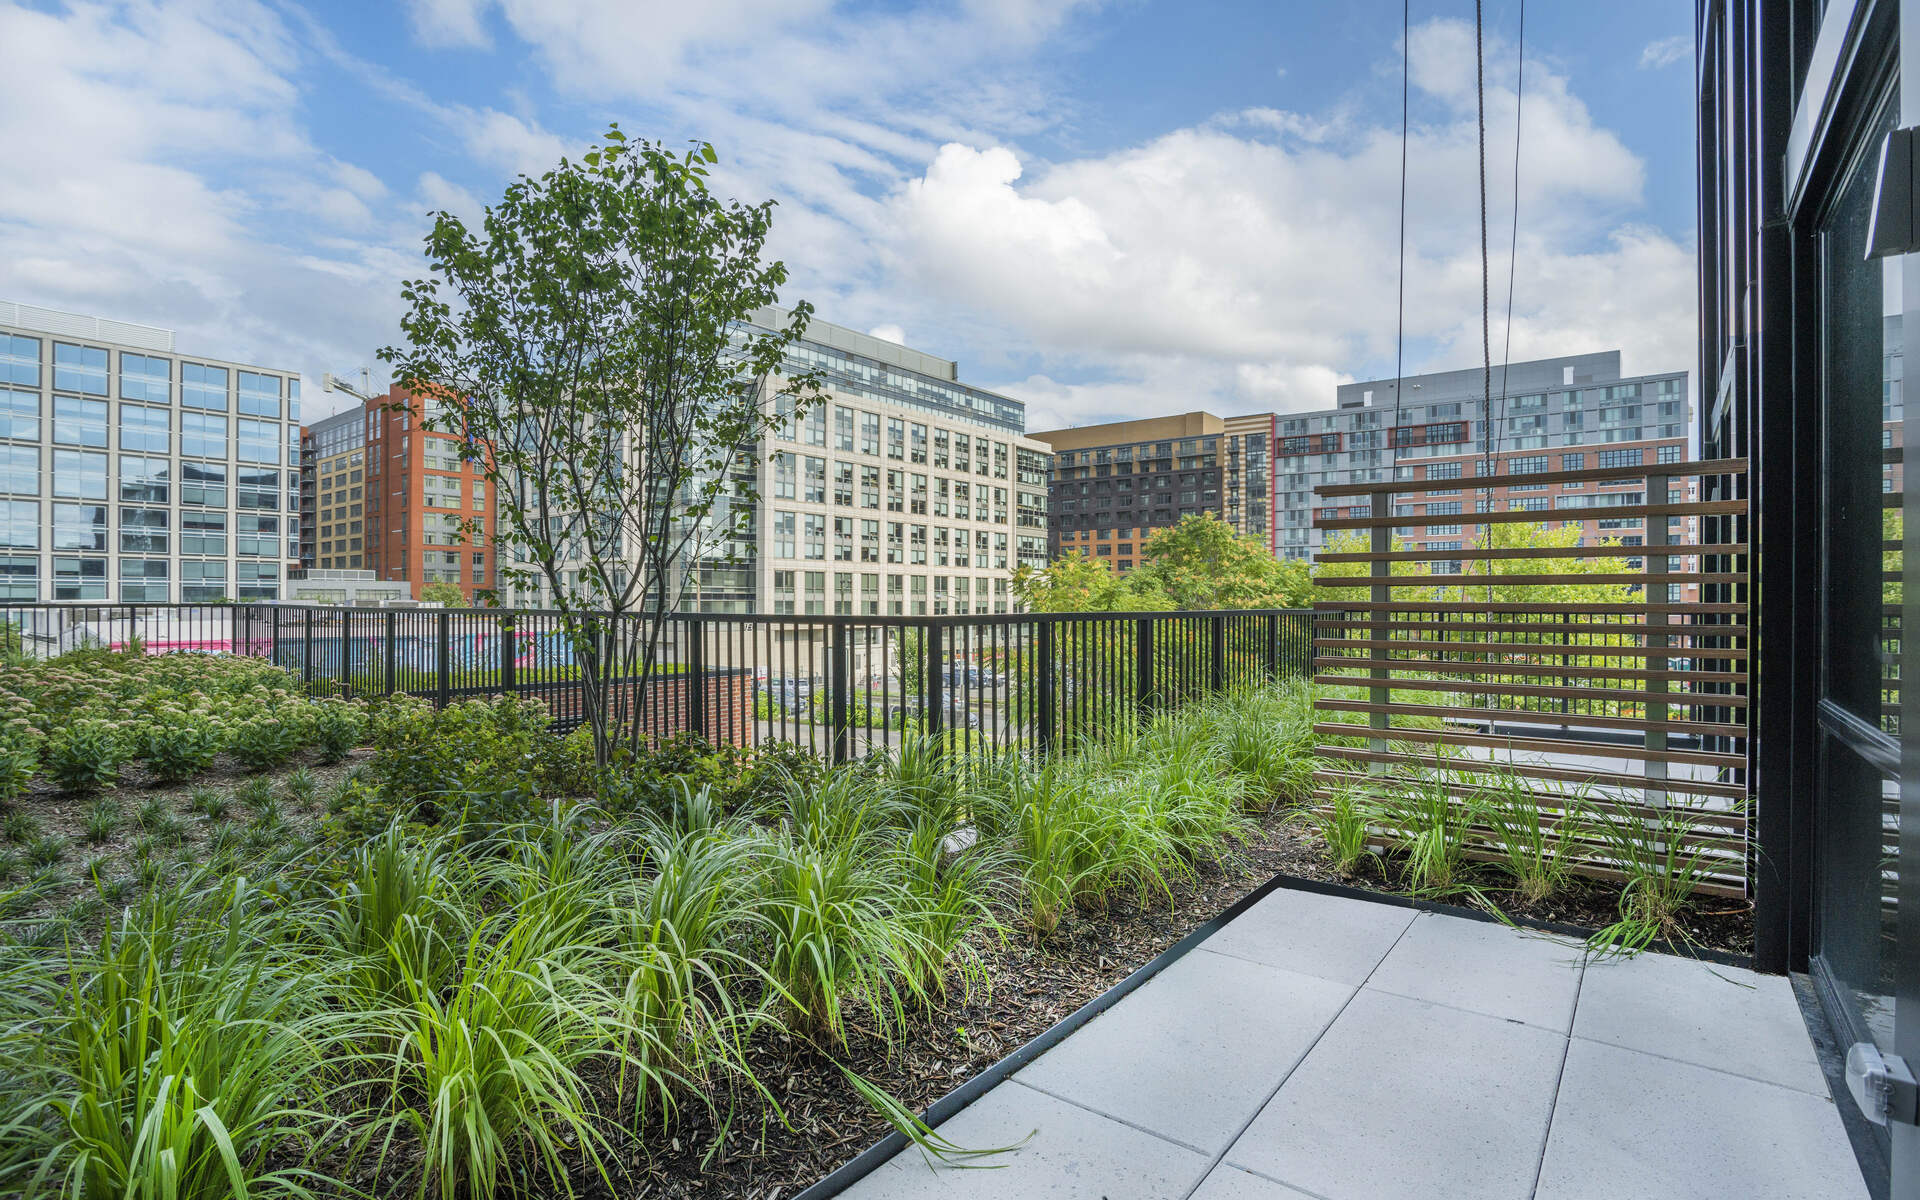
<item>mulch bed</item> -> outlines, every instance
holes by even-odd
[[[1044,945],[1015,930],[1003,942],[986,935],[973,940],[988,981],[969,996],[955,995],[890,1048],[875,1037],[857,1037],[839,1059],[917,1113],[1054,1025],[1277,874],[1387,891],[1395,890],[1374,873],[1344,880],[1329,866],[1319,845],[1281,812],[1262,817],[1252,841],[1221,862],[1201,864],[1197,878],[1177,889],[1171,901],[1116,905],[1102,914],[1070,914]],[[797,1038],[776,1035],[755,1046],[752,1066],[785,1110],[788,1128],[756,1097],[745,1095],[716,1121],[703,1110],[688,1108],[672,1131],[629,1159],[611,1194],[624,1198],[740,1197],[744,1200],[780,1200],[804,1189],[889,1133],[891,1127],[848,1085],[833,1060]],[[1512,916],[1597,928],[1614,920],[1617,890],[1593,884],[1541,905],[1511,907]],[[1709,902],[1707,913],[1690,915],[1686,926],[1702,947],[1739,953],[1751,951],[1751,912],[1730,902]],[[609,1195],[596,1178],[578,1179],[583,1195]]]

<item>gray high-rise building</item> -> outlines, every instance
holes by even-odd
[[[169,330],[0,301],[0,600],[167,602],[279,599],[289,570],[299,564],[299,373],[179,352]]]

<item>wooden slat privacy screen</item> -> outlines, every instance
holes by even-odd
[[[1376,794],[1417,773],[1463,803],[1499,776],[1530,789],[1548,820],[1639,820],[1649,828],[1678,829],[1682,845],[1702,849],[1709,894],[1745,897],[1750,881],[1746,771],[1749,634],[1745,499],[1701,501],[1694,480],[1744,475],[1744,459],[1436,480],[1321,486],[1316,524],[1330,533],[1316,582],[1353,596],[1316,602],[1315,667],[1320,800],[1349,787]],[[1483,531],[1601,519],[1620,524],[1579,546],[1505,545],[1511,535],[1445,549],[1433,543],[1477,524]],[[1569,843],[1576,873],[1618,879],[1603,839],[1582,833]],[[1457,486],[1460,504],[1400,498]],[[1398,831],[1376,819],[1377,845],[1391,845]],[[1494,500],[1494,489],[1527,489],[1528,499]],[[1469,840],[1469,856],[1489,856],[1491,842]],[[1532,508],[1536,494],[1560,507]]]

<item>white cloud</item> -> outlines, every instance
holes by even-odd
[[[408,7],[409,21],[417,40],[430,47],[443,48],[483,48],[490,44],[482,19],[483,4],[478,0],[410,0]]]
[[[1355,364],[1391,358],[1396,321],[1399,130],[1351,119],[1250,110],[1107,156],[1029,167],[1006,146],[949,143],[889,201],[883,242],[890,266],[916,291],[971,309],[1008,344],[1029,347],[1052,366],[1007,387],[1057,418],[1099,411],[1144,414],[1211,405],[1289,408],[1328,404]],[[1596,126],[1563,77],[1539,66],[1529,72],[1522,164],[1513,354],[1517,358],[1619,347],[1648,370],[1686,366],[1694,356],[1691,248],[1627,218],[1639,208],[1644,166],[1612,132]],[[1408,370],[1468,365],[1479,360],[1481,279],[1471,32],[1456,22],[1437,21],[1416,30],[1414,83],[1441,118],[1417,123],[1410,141],[1406,332],[1412,347]],[[1499,170],[1490,183],[1495,357],[1503,341],[1506,230],[1514,204],[1507,174]],[[1511,162],[1514,93],[1497,75],[1488,94],[1489,162]],[[1078,386],[1058,383],[1060,368],[1098,366],[1108,381]]]
[[[871,328],[868,332],[870,336],[904,346],[907,342],[907,337],[903,328],[897,324],[883,324]]]
[[[1658,69],[1693,60],[1694,40],[1691,35],[1676,35],[1649,43],[1642,51],[1638,66],[1643,69]]]
[[[0,253],[7,297],[178,329],[184,346],[223,356],[311,370],[340,357],[363,362],[397,308],[398,265],[381,226],[385,187],[375,175],[313,146],[300,120],[299,43],[272,8],[254,2],[91,5],[54,13],[0,6],[0,45],[7,46],[8,69],[0,74],[0,143],[35,171],[0,176]]]

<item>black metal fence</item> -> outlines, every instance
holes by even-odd
[[[1313,613],[1303,610],[958,616],[678,615],[667,617],[655,669],[644,679],[618,679],[640,731],[655,737],[688,730],[738,746],[787,741],[839,762],[916,733],[945,734],[965,744],[1046,749],[1098,734],[1120,722],[1249,682],[1310,674]],[[311,694],[371,697],[410,692],[438,703],[503,693],[540,698],[564,729],[585,719],[579,665],[560,613],[530,610],[337,607],[278,604],[162,605],[0,605],[0,622],[16,631],[23,654],[41,658],[89,646],[118,647],[137,639],[147,652],[229,653],[267,658],[299,675]]]

